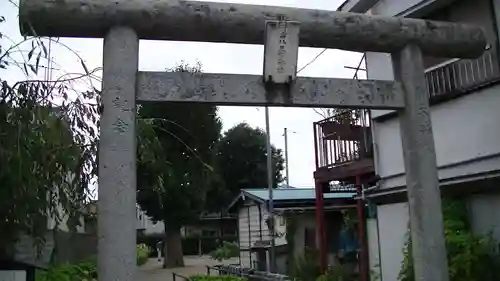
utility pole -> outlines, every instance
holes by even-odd
[[[289,166],[288,147],[288,129],[286,128],[284,128],[284,135],[283,133],[285,144],[285,164],[286,162],[285,170],[286,178],[285,176],[287,188],[291,187],[290,186],[289,180],[290,176],[289,171]],[[295,133],[297,132],[291,131],[289,132],[293,133]]]
[[[289,180],[289,164],[288,151],[288,147],[287,128],[284,128],[284,133],[285,149],[285,153],[286,171],[285,169],[286,175],[286,183],[288,189],[290,187]]]
[[[271,248],[269,254],[269,261],[270,267],[269,272],[275,272],[275,241],[274,237],[275,229],[274,210],[273,193],[273,179],[272,158],[272,154],[270,138],[270,132],[269,109],[266,105],[265,110],[266,134],[266,142],[267,164],[267,175],[269,198],[268,204],[269,218],[270,222],[269,225],[269,229],[271,241]]]

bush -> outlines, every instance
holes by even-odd
[[[37,272],[36,281],[72,281],[93,280],[97,280],[97,263],[95,259],[92,259],[75,264],[65,264],[52,267],[47,271],[43,272]]]
[[[199,255],[199,238],[202,242],[202,254],[209,254],[220,246],[220,242],[218,237],[206,237],[191,236],[187,237],[183,237],[181,241],[182,242],[183,252],[184,255]],[[163,241],[165,235],[161,234],[152,234],[148,235],[139,235],[137,238],[137,244],[145,244],[154,250],[150,252],[150,256],[154,256],[156,253],[156,245],[158,241]],[[237,236],[222,236],[220,240],[229,242],[233,242],[237,241]],[[163,255],[163,249],[161,249]]]
[[[54,266],[50,268],[46,271],[41,271],[37,272],[36,277],[36,281],[80,281],[87,280],[85,281],[97,280],[97,262],[96,258],[92,258],[75,264],[65,264]],[[151,249],[144,244],[139,244],[141,245],[137,245],[136,257],[137,263],[139,266],[147,262]]]
[[[223,241],[223,245],[210,253],[211,258],[216,260],[220,262],[234,257],[238,257],[240,252],[238,244],[231,242]]]
[[[216,276],[200,275],[194,275],[196,276],[191,276],[189,279],[192,281],[247,281],[249,280],[243,277],[242,277],[227,275]]]
[[[359,280],[358,274],[356,272],[356,265],[354,264],[336,264],[328,269],[325,273],[316,279],[316,281],[355,281]]]
[[[321,274],[321,269],[319,265],[318,260],[319,260],[317,251],[312,249],[306,249],[303,256],[294,257],[290,264],[289,272],[289,276],[298,281],[307,281],[316,280]]]
[[[496,269],[500,267],[500,257],[495,250],[495,241],[489,236],[481,236],[473,234],[469,229],[467,218],[467,209],[464,202],[457,200],[443,200],[443,211],[445,234],[446,245],[448,257],[450,281],[499,281],[500,277]],[[408,234],[408,240],[405,246],[404,253],[404,258],[399,275],[398,280],[403,281],[415,281],[414,276],[412,254],[412,242]]]
[[[142,265],[146,263],[149,257],[151,252],[152,252],[151,248],[145,244],[139,244],[138,246],[137,244],[136,258],[137,264],[138,266]]]

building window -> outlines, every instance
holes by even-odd
[[[217,236],[217,231],[213,230],[202,230],[202,236],[207,237],[213,237]]]
[[[316,233],[314,228],[305,228],[304,239],[304,245],[305,249],[315,249],[316,247]]]
[[[279,216],[279,225],[281,226],[285,226],[285,223],[286,221],[284,216]]]

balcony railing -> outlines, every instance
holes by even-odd
[[[498,59],[496,53],[492,51],[486,51],[480,58],[472,60],[460,59],[452,59],[427,69],[425,75],[429,92],[430,98],[435,99],[450,95],[464,93],[474,89],[474,88],[483,86],[495,81],[500,80],[500,70],[498,64]]]
[[[362,159],[363,158],[371,157],[372,153],[370,122],[368,110],[348,110],[314,123],[315,140],[317,163],[317,168],[327,167],[331,167]]]
[[[315,143],[315,149],[317,160],[317,168],[338,166],[350,162],[373,156],[370,122],[368,110],[348,110],[314,123]],[[430,99],[434,100],[464,93],[500,80],[500,71],[498,58],[494,50],[487,50],[480,58],[471,60],[463,59],[453,59],[429,68],[425,71],[425,75]]]

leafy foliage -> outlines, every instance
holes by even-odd
[[[246,123],[241,123],[228,130],[221,139],[217,147],[217,160],[219,170],[226,189],[215,197],[218,201],[212,204],[216,206],[227,206],[232,199],[239,194],[241,189],[250,188],[260,188],[267,187],[267,182],[266,133],[262,130],[258,128],[253,128]],[[273,146],[272,150],[273,174],[274,186],[283,180],[284,159],[281,150]]]
[[[36,277],[36,281],[70,281],[97,280],[97,263],[96,259],[90,259],[88,260],[74,264],[65,264],[57,266],[51,268],[45,272],[37,272]]]
[[[145,244],[140,244],[138,245],[137,246],[136,253],[136,257],[137,265],[139,265],[139,266],[144,264],[147,262],[151,252],[152,252],[151,248]]]
[[[158,221],[166,221],[168,225],[181,226],[186,223],[198,218],[204,206],[206,191],[210,184],[213,173],[213,167],[207,163],[212,163],[214,158],[213,150],[219,138],[221,129],[221,123],[217,114],[217,107],[203,104],[186,104],[165,103],[161,104],[144,104],[139,111],[140,116],[153,125],[152,129],[141,131],[145,135],[149,134],[157,137],[144,138],[151,143],[139,143],[138,184],[138,201],[147,215]],[[191,68],[182,64],[173,71],[197,72],[199,68]]]
[[[222,246],[221,246],[210,253],[211,258],[220,261],[226,260],[234,257],[238,257],[240,252],[239,247],[237,243],[224,241],[223,242]]]
[[[203,275],[195,275],[188,278],[192,281],[245,281],[249,280],[247,278],[234,276],[228,275],[213,276]]]
[[[473,234],[469,229],[466,207],[465,203],[459,200],[443,200],[443,210],[446,244],[448,257],[450,281],[490,281],[499,280],[500,276],[497,271],[492,269],[500,267],[500,255],[495,252],[495,241],[489,236],[482,236]],[[399,275],[398,280],[403,281],[414,281],[414,275],[412,255],[412,245],[411,238],[408,234],[408,239],[404,249],[404,258]]]
[[[356,211],[354,210],[342,210],[341,212],[342,216],[342,220],[343,226],[346,230],[350,232],[354,232],[356,229],[358,224],[358,220]]]
[[[48,271],[43,272],[37,272],[36,277],[36,281],[82,281],[86,280],[89,281],[93,280],[97,280],[97,262],[96,258],[92,258],[78,263],[72,264],[64,264],[51,267]],[[137,265],[142,265],[146,263],[148,259],[151,249],[142,243],[137,246],[137,253],[136,255]]]
[[[296,281],[307,281],[311,280],[322,281],[355,281],[360,278],[356,272],[356,263],[337,263],[326,270],[326,272],[322,273],[318,260],[319,260],[317,249],[305,249],[303,256],[295,256],[289,266],[289,276],[293,278]]]
[[[220,247],[220,241],[224,242],[233,243],[238,240],[236,236],[224,236],[220,237],[212,236],[205,237],[194,235],[189,235],[181,238],[182,251],[184,255],[199,255],[200,249],[203,256],[204,255],[208,255],[215,250]],[[156,252],[156,245],[158,241],[163,241],[165,236],[164,234],[160,233],[155,234],[139,235],[137,238],[137,243],[142,243],[147,245]],[[200,248],[200,241],[201,243],[201,249]]]
[[[2,185],[0,192],[0,249],[0,255],[12,255],[13,245],[21,234],[33,235],[38,246],[42,245],[47,227],[47,222],[50,217],[55,221],[56,226],[66,220],[70,229],[78,226],[78,219],[88,192],[88,187],[96,173],[96,161],[99,93],[96,89],[75,93],[70,82],[90,75],[85,66],[85,73],[77,77],[61,77],[53,81],[47,79],[41,80],[34,79],[14,82],[2,79],[5,72],[0,72],[0,167],[0,181]],[[5,37],[0,34],[0,70],[7,71],[12,67],[20,67],[26,76],[37,75],[42,62],[47,61],[48,53],[44,43],[36,37],[5,47]],[[20,53],[25,60],[19,63],[13,55]],[[20,45],[31,45],[29,51],[23,52]]]
[[[297,281],[306,281],[315,280],[322,275],[320,266],[318,262],[319,258],[318,253],[315,249],[306,249],[303,255],[294,257],[292,261],[288,270],[290,277]]]
[[[355,281],[359,280],[358,273],[357,275],[356,270],[355,271],[356,265],[354,264],[336,264],[328,268],[326,272],[316,279],[316,281]]]
[[[137,199],[141,207],[149,217],[156,221],[164,221],[166,228],[167,238],[177,236],[175,239],[180,239],[180,227],[199,218],[204,207],[207,190],[212,186],[215,173],[213,166],[215,145],[219,139],[222,126],[215,106],[205,104],[163,103],[161,104],[144,104],[139,111],[140,118],[151,126],[140,129],[140,135],[144,137],[144,141],[139,144],[138,153],[138,190]],[[172,71],[185,72],[200,72],[200,66],[191,67],[181,63]],[[167,260],[182,260],[182,249],[176,249],[176,254],[167,252]],[[167,247],[167,251],[173,251],[175,247],[180,247],[180,241],[173,241]]]

